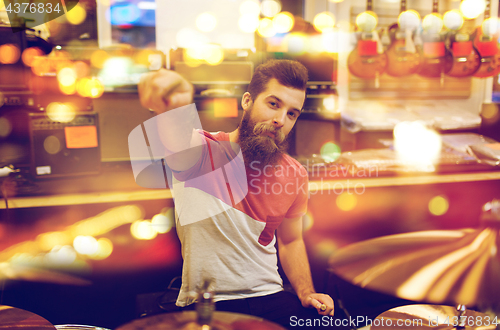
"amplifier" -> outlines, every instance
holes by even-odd
[[[97,113],[93,113],[77,114],[73,120],[69,122],[59,122],[52,120],[42,113],[33,113],[29,114],[30,122],[31,160],[30,170],[34,178],[47,178],[82,175],[96,174],[100,173],[101,155],[99,139],[98,117]]]

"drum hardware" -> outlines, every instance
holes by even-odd
[[[498,321],[484,313],[465,309],[465,306],[461,305],[456,309],[450,306],[436,305],[410,305],[406,306],[402,306],[391,309],[379,315],[372,323],[371,329],[375,330],[383,330],[420,329],[426,329],[439,328],[440,330],[455,329],[465,329],[470,330],[474,329],[489,330],[495,329]]]
[[[274,323],[254,316],[236,313],[215,311],[212,317],[212,321],[210,326],[204,325],[200,325],[196,322],[198,317],[196,311],[185,311],[178,312],[159,314],[138,319],[117,328],[116,330],[155,330],[159,329],[166,330],[196,330],[200,329],[223,330],[249,329],[268,330],[283,330],[284,328]]]
[[[88,325],[72,324],[63,324],[59,325],[54,325],[54,327],[58,330],[110,330],[110,329],[99,327],[92,326]]]
[[[472,315],[486,318],[486,314],[470,311],[465,306],[498,309],[500,292],[500,258],[498,254],[500,247],[500,200],[494,200],[484,205],[481,217],[482,227],[478,229],[446,230],[437,230],[406,233],[379,237],[350,245],[339,250],[329,259],[329,271],[358,286],[413,301],[422,301],[435,304],[446,304],[458,306],[459,313],[449,306],[421,305],[420,309],[445,310],[449,318]],[[394,318],[404,318],[404,311],[413,311],[418,307],[404,306],[394,314]],[[467,323],[455,326],[451,324],[450,328],[471,327]],[[385,317],[384,312],[379,317]],[[393,313],[394,309],[387,311]]]
[[[405,299],[416,301],[425,301],[430,303],[475,306],[482,304],[496,304],[500,295],[500,258],[498,254],[500,243],[498,239],[500,226],[500,201],[495,200],[483,206],[482,227],[478,229],[446,230],[437,230],[405,233],[381,237],[353,244],[339,250],[329,259],[329,270],[356,285]]]
[[[175,305],[175,301],[180,289],[174,288],[174,283],[181,277],[174,277],[171,281],[166,291],[156,298],[156,302],[160,308],[168,313],[149,315],[147,313],[141,314],[139,318],[118,328],[117,330],[131,330],[135,329],[148,330],[160,329],[165,330],[182,329],[197,330],[195,329],[208,330],[254,329],[271,330],[285,329],[274,323],[261,318],[249,315],[236,313],[215,311],[213,284],[212,280],[208,279],[203,280],[201,286],[198,290],[191,293],[193,300],[196,299],[193,310],[178,312],[179,308]],[[62,330],[71,330],[69,329],[59,329]]]
[[[195,309],[197,314],[197,321],[198,325],[205,326],[205,325],[210,326],[213,318],[213,314],[215,310],[214,294],[212,282],[211,280],[205,279],[203,282],[201,287],[197,294],[196,305]]]
[[[175,276],[170,282],[165,292],[164,292],[156,299],[156,303],[159,308],[167,312],[171,312],[178,308],[175,304],[180,291],[180,287],[174,287],[174,283],[177,281],[181,281],[181,276]]]

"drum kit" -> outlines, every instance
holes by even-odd
[[[210,325],[202,325],[197,322],[197,313],[194,311],[184,311],[180,312],[167,313],[150,316],[135,320],[120,327],[116,330],[200,330],[248,330],[252,329],[267,330],[284,330],[281,326],[257,317],[243,314],[214,311]],[[68,324],[54,325],[44,318],[34,313],[21,309],[9,306],[0,305],[0,329],[25,330],[108,330],[110,329],[86,325]]]
[[[207,330],[248,330],[252,329],[259,330],[283,330],[284,328],[274,323],[255,316],[229,312],[214,311],[210,325],[203,325],[198,322],[198,316],[196,311],[184,311],[180,312],[167,313],[150,316],[132,321],[132,322],[118,328],[117,330]]]
[[[381,314],[371,322],[371,327],[387,330],[416,329],[472,329],[491,330],[500,327],[500,316],[496,314],[500,312],[500,201],[494,200],[484,205],[481,221],[483,225],[478,229],[421,231],[380,237],[352,244],[340,249],[329,258],[329,271],[358,286],[412,301],[428,303],[430,305],[411,305],[396,307]],[[484,309],[487,313],[466,309],[466,306]]]
[[[493,200],[483,206],[482,228],[457,230],[435,230],[406,233],[380,237],[352,244],[340,249],[329,258],[329,271],[358,286],[412,301],[425,303],[397,307],[384,312],[373,319],[370,325],[375,330],[445,330],[449,329],[466,330],[489,330],[500,329],[500,308],[500,200]],[[276,324],[254,316],[227,312],[213,311],[209,324],[200,323],[197,311],[182,311],[155,315],[137,319],[118,328],[117,330],[193,329],[212,330],[250,329],[277,330],[284,328]],[[103,328],[80,325],[53,325],[48,321],[33,313],[12,307],[0,305],[0,328],[44,330],[52,329],[65,330],[108,330]],[[44,273],[45,277],[66,283],[75,279],[55,277]],[[466,306],[489,310],[488,314],[469,309]]]
[[[84,325],[62,324],[64,325],[54,325],[44,318],[34,313],[22,309],[4,305],[0,305],[0,329],[9,329],[16,330],[14,329],[33,330],[110,330],[102,328]]]

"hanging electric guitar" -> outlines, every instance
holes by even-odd
[[[474,45],[478,51],[481,57],[481,63],[478,70],[475,72],[473,76],[482,78],[494,76],[499,73],[500,67],[499,69],[500,62],[498,45],[497,40],[498,36],[497,31],[496,22],[490,18],[490,0],[486,0],[486,5],[483,24],[476,29],[476,36],[474,40]]]
[[[474,22],[473,20],[464,21],[463,17],[458,10],[446,12],[444,18],[446,27],[447,16],[450,17],[451,24],[447,28],[451,30],[448,34],[448,39],[447,48],[451,55],[451,68],[447,73],[448,76],[457,77],[465,77],[473,75],[479,68],[481,63],[481,58],[476,48],[474,47],[471,36],[474,30],[473,26]]]
[[[375,79],[375,85],[378,86],[379,82],[379,77],[385,70],[387,63],[387,57],[383,50],[378,34],[375,30],[378,20],[377,16],[372,10],[372,0],[367,0],[367,10],[356,17],[356,25],[361,32],[360,37],[354,50],[348,55],[348,68],[351,74],[357,77],[365,79]]]
[[[413,37],[414,33],[420,22],[420,15],[415,11],[412,10],[406,11],[406,0],[401,0],[400,5],[400,14],[398,18],[398,22],[389,27],[389,34],[391,39],[391,43],[386,52],[388,61],[386,73],[392,76],[399,77],[410,75],[415,73],[418,71],[421,61],[421,53],[419,47],[414,42]]]
[[[433,0],[433,4],[432,13],[425,16],[422,23],[424,31],[422,35],[423,45],[423,55],[422,62],[418,74],[422,76],[431,78],[436,77],[441,78],[441,85],[444,81],[444,75],[452,68],[451,54],[445,46],[444,39],[441,33],[443,26],[442,16],[438,12],[438,0]]]

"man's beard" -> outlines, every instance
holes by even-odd
[[[244,114],[239,127],[239,143],[246,165],[249,167],[251,163],[257,167],[261,167],[267,165],[276,165],[288,148],[288,140],[281,128],[276,128],[275,126],[263,123],[257,123],[251,119],[251,109],[244,112]],[[270,137],[266,133],[274,134],[274,138]]]

